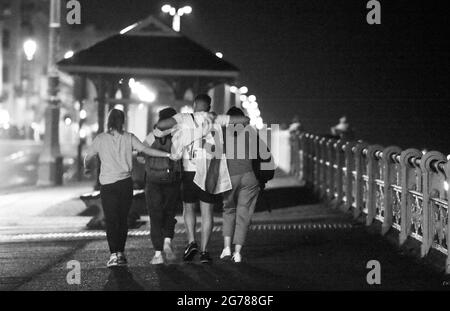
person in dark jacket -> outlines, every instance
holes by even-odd
[[[172,240],[174,236],[174,230],[176,222],[175,215],[177,207],[181,204],[180,200],[181,174],[181,161],[175,161],[168,159],[162,159],[146,157],[146,183],[145,188],[147,207],[150,215],[151,231],[151,238],[155,251],[151,264],[163,264],[165,260],[172,261],[176,259],[172,247]],[[170,130],[164,132],[156,128],[148,135],[144,144],[158,150],[170,152],[172,145]],[[167,108],[159,111],[159,120],[164,120],[172,117],[177,113],[175,109],[171,108]]]

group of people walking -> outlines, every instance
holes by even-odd
[[[217,115],[211,111],[211,98],[203,93],[194,99],[194,113],[177,113],[172,107],[159,111],[159,121],[143,143],[131,133],[124,131],[125,116],[122,111],[115,109],[111,110],[108,116],[107,131],[96,137],[85,158],[86,168],[89,161],[97,156],[100,161],[100,170],[99,179],[101,186],[100,193],[105,216],[107,238],[111,255],[107,267],[126,265],[125,247],[128,230],[127,218],[133,199],[133,184],[131,179],[133,151],[145,155],[145,188],[146,200],[150,218],[151,238],[155,253],[151,261],[154,265],[177,260],[172,244],[176,221],[175,216],[177,208],[182,200],[184,221],[188,243],[183,254],[183,261],[193,261],[199,252],[201,263],[212,263],[212,258],[207,249],[214,223],[213,216],[214,205],[223,205],[223,227],[224,249],[218,258],[238,263],[242,261],[242,250],[258,197],[266,182],[273,177],[274,167],[269,149],[253,127],[248,126],[249,119],[240,108],[233,107],[224,115]],[[199,245],[196,236],[197,208],[201,212],[201,235]]]

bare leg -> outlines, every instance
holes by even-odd
[[[203,252],[207,250],[207,247],[209,242],[213,227],[213,209],[214,205],[210,203],[200,202],[201,218],[202,219],[201,228],[202,228],[201,233],[201,251]]]
[[[235,245],[235,253],[240,253],[242,249],[242,245]]]
[[[195,209],[196,207],[196,203],[183,203],[184,207],[184,218],[186,230],[188,241],[190,243],[195,241],[195,237],[196,217]]]
[[[225,236],[224,239],[224,248],[231,248],[231,236]]]

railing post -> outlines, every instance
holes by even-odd
[[[334,166],[334,161],[335,157],[334,156],[335,154],[333,144],[334,146],[335,140],[333,139],[328,139],[326,143],[327,155],[327,156],[329,163],[327,170],[328,190],[329,188],[328,199],[332,200],[335,195],[335,191]]]
[[[326,146],[326,139],[327,138],[323,137],[319,140],[320,154],[320,167],[319,178],[320,190],[320,194],[322,198],[325,198],[327,194],[327,183],[326,176],[327,170],[326,161],[327,157]]]
[[[310,135],[309,133],[307,142],[308,158],[308,178],[310,185],[314,186],[314,171],[315,167],[314,156],[314,137],[311,133]]]
[[[406,241],[411,232],[411,210],[412,202],[411,197],[408,192],[413,189],[416,184],[416,172],[417,168],[408,161],[414,158],[421,158],[422,154],[419,150],[411,148],[403,151],[400,156],[401,174],[401,186],[402,190],[401,197],[401,228],[399,238],[399,244],[403,245]]]
[[[421,159],[420,166],[422,171],[423,189],[423,235],[421,251],[421,256],[423,257],[427,255],[432,245],[434,233],[434,229],[432,203],[431,201],[433,189],[431,183],[431,176],[432,172],[431,163],[435,161],[442,161],[446,159],[443,154],[439,152],[435,151],[431,151],[423,155]]]
[[[336,168],[335,178],[336,192],[336,196],[335,207],[337,207],[341,205],[343,201],[343,177],[342,179],[344,161],[342,151],[343,146],[345,142],[341,140],[338,140],[335,144],[335,148]]]
[[[356,173],[355,188],[356,189],[355,196],[355,203],[356,207],[353,214],[354,218],[357,219],[361,214],[363,210],[363,182],[364,184],[363,177],[363,167],[364,159],[363,150],[367,148],[367,143],[361,142],[355,146],[355,169]]]
[[[299,166],[298,171],[299,175],[298,178],[301,182],[306,183],[307,174],[306,170],[308,165],[307,166],[307,162],[306,157],[307,157],[306,150],[306,134],[302,133],[299,136],[299,155],[298,153],[299,159]]]
[[[290,144],[291,157],[290,162],[290,174],[296,177],[298,177],[299,171],[299,148],[300,150],[299,143],[299,135],[295,133],[291,133],[289,140]]]
[[[315,163],[314,164],[314,178],[313,176],[314,191],[315,193],[320,194],[320,155],[319,136],[313,136],[314,152]]]
[[[450,246],[449,247],[450,239],[450,212],[448,212],[447,215],[447,222],[446,235],[447,249],[446,270],[446,274],[450,274],[450,250],[448,249]],[[449,189],[450,181],[450,161],[447,161],[447,162],[444,168],[446,178],[447,186],[447,200],[449,204],[448,208],[450,209],[450,187]]]
[[[366,225],[370,225],[372,224],[376,214],[376,192],[375,173],[377,162],[375,153],[382,150],[384,148],[379,145],[369,145],[367,154],[368,162],[367,172],[368,178],[368,192],[367,203],[368,214],[366,220]]]
[[[382,226],[382,235],[386,234],[390,229],[393,223],[393,194],[394,190],[390,187],[394,182],[396,177],[394,173],[395,173],[395,163],[391,156],[396,154],[400,154],[402,150],[396,146],[391,146],[383,149],[383,158],[382,156],[384,174],[383,178],[384,184],[384,208],[385,206],[384,214],[384,218]]]
[[[353,198],[353,172],[355,165],[355,159],[353,151],[353,147],[357,144],[354,142],[350,142],[350,141],[345,144],[344,148],[345,156],[346,175],[345,182],[346,186],[345,187],[346,199],[345,208],[346,212],[352,208]]]

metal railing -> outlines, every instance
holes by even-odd
[[[376,221],[382,222],[381,234],[385,234],[391,230],[397,230],[399,234],[399,244],[402,245],[410,237],[421,242],[421,255],[426,256],[432,247],[447,255],[446,273],[450,273],[450,253],[447,248],[450,240],[449,215],[448,209],[450,193],[448,185],[450,184],[450,161],[441,153],[436,151],[422,152],[416,149],[403,150],[395,146],[385,148],[379,145],[369,145],[365,142],[344,141],[305,133],[291,136],[291,173],[301,180],[312,186],[318,195],[337,206],[352,212],[354,217],[364,219],[367,226]]]

